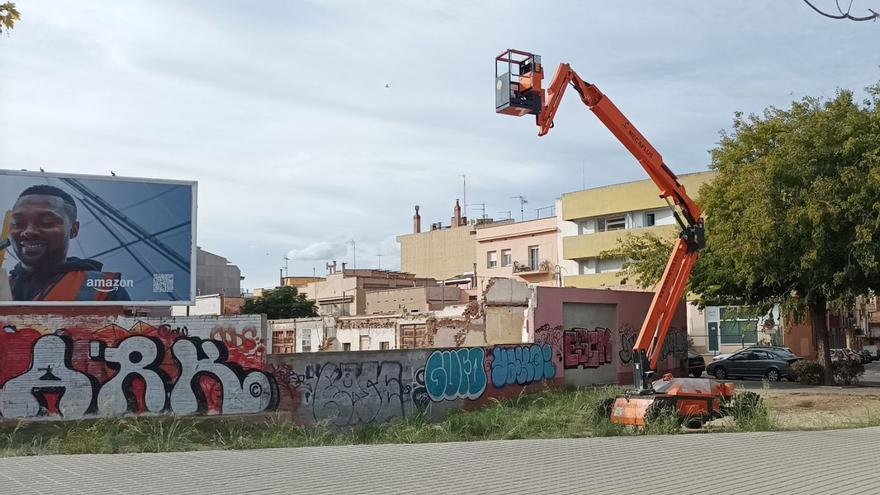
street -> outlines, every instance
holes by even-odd
[[[601,493],[701,494],[705,493],[768,494],[793,493],[877,493],[880,484],[875,475],[880,428],[843,430],[726,434],[690,434],[665,436],[588,438],[580,439],[497,441],[461,443],[325,447],[239,451],[214,451],[150,454],[44,456],[0,459],[0,494],[18,495],[41,494],[247,494],[433,493],[454,494],[502,493]]]

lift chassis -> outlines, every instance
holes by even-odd
[[[680,231],[634,346],[634,388],[605,405],[613,423],[641,426],[662,411],[676,411],[685,423],[700,422],[725,415],[725,406],[733,396],[733,385],[709,379],[675,378],[668,374],[652,382],[662,347],[678,304],[686,289],[686,283],[700,251],[705,246],[702,210],[687,194],[684,187],[664,162],[661,155],[611,101],[593,84],[587,83],[566,63],[559,64],[548,87],[543,87],[543,69],[540,56],[527,52],[510,49],[496,57],[496,112],[512,116],[535,115],[539,137],[547,134],[554,124],[554,118],[566,88],[572,86],[585,104],[636,159],[659,189],[660,195],[669,204]]]

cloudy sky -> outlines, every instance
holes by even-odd
[[[566,191],[644,178],[644,172],[572,94],[566,97],[550,135],[538,139],[532,118],[517,119],[494,114],[494,57],[506,47],[541,53],[546,68],[569,61],[585,80],[596,83],[652,141],[674,171],[684,173],[707,169],[708,153],[736,111],[758,112],[770,105],[782,106],[805,95],[831,96],[838,87],[857,90],[880,80],[880,23],[824,19],[799,0],[723,2],[667,1],[610,2],[326,1],[91,1],[74,4],[17,0],[23,18],[9,36],[0,36],[0,168],[155,177],[199,181],[198,244],[241,266],[247,288],[273,285],[288,255],[290,274],[322,273],[326,260],[352,261],[351,239],[356,241],[358,267],[376,266],[399,267],[398,234],[410,232],[413,205],[420,204],[424,223],[449,220],[455,198],[462,198],[462,174],[466,174],[468,204],[485,203],[488,216],[520,215],[517,194],[527,197],[526,218]],[[853,14],[880,7],[878,0],[854,0]],[[816,4],[831,10],[835,2],[816,0]]]

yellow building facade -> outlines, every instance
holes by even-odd
[[[678,226],[666,202],[660,197],[656,185],[649,179],[600,187],[564,194],[559,202],[558,214],[561,250],[561,264],[563,271],[563,282],[564,286],[585,288],[616,287],[632,285],[621,280],[619,273],[623,263],[623,259],[603,259],[599,256],[602,252],[616,247],[620,238],[626,235],[650,232],[663,236],[673,237],[678,230]],[[679,175],[679,180],[691,197],[697,197],[701,186],[714,178],[715,172],[708,171]]]

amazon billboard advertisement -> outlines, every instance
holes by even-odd
[[[0,170],[0,210],[3,214],[3,226],[0,235],[0,306],[38,305],[109,306],[167,306],[177,304],[194,304],[195,296],[196,203],[197,187],[196,182]]]

